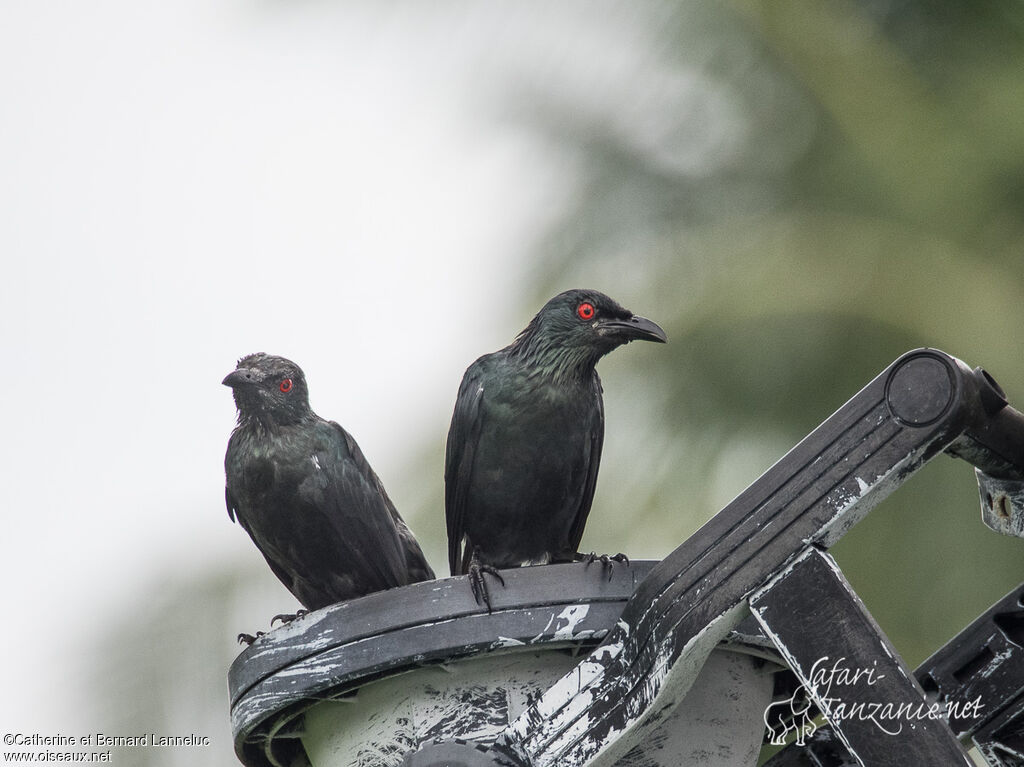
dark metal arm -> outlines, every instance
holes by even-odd
[[[640,586],[626,606],[618,626],[592,654],[523,713],[494,744],[493,757],[524,765],[581,766],[625,752],[663,712],[680,702],[710,650],[747,612],[747,599],[811,545],[828,548],[871,509],[943,449],[1008,477],[1024,471],[1022,416],[1007,405],[988,376],[939,351],[926,349],[910,352],[896,361],[661,563]]]
[[[917,668],[913,675],[924,690],[926,702],[939,704],[948,714],[949,728],[960,739],[970,737],[992,764],[1010,764],[1014,749],[1019,759],[1024,760],[1024,582],[991,607]],[[853,767],[856,762],[830,726],[816,729],[803,746],[792,745],[775,755],[764,767]]]

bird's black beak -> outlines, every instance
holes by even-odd
[[[667,336],[662,328],[654,322],[643,317],[634,315],[627,319],[621,320],[607,320],[598,323],[597,331],[600,335],[612,337],[624,343],[634,340],[643,340],[663,343],[667,342]]]
[[[261,378],[255,371],[247,368],[239,368],[229,374],[223,379],[222,384],[231,388],[258,383]]]

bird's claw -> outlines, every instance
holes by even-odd
[[[471,562],[468,573],[471,588],[475,601],[479,604],[484,604],[487,608],[488,613],[492,613],[492,605],[489,590],[484,575],[487,574],[494,576],[503,587],[505,586],[504,580],[497,569],[492,566],[481,564],[475,560]]]
[[[309,613],[307,609],[300,609],[293,613],[276,614],[271,620],[270,625],[273,626],[275,622],[280,621],[282,625],[287,625],[299,618]]]
[[[238,644],[245,644],[250,647],[259,637],[265,636],[265,632],[257,631],[255,635],[244,633],[239,633],[237,638]]]
[[[609,580],[611,579],[614,568],[614,563],[629,565],[629,557],[620,552],[614,555],[610,555],[604,554],[598,555],[591,551],[589,554],[579,555],[579,560],[584,562],[587,567],[595,561],[600,561],[603,568],[607,570]]]

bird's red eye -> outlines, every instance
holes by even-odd
[[[292,379],[286,378],[280,382],[279,387],[280,391],[284,393],[288,393],[292,389],[293,385]]]
[[[589,320],[593,319],[596,313],[595,307],[590,302],[582,302],[577,309],[577,313],[580,318],[584,320]]]

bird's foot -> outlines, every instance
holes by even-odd
[[[492,613],[492,605],[489,590],[484,575],[489,574],[496,578],[504,588],[505,582],[497,569],[489,565],[482,564],[474,557],[469,564],[468,574],[472,593],[477,604],[484,604],[487,608],[488,613]]]
[[[244,633],[238,634],[237,640],[239,644],[245,644],[250,647],[259,637],[265,636],[265,632],[257,631],[255,635]]]
[[[610,581],[613,572],[615,563],[629,565],[629,557],[622,553],[618,553],[614,555],[603,554],[599,555],[592,552],[588,554],[577,554],[578,561],[582,561],[588,566],[596,561],[600,561],[604,570],[606,570]]]
[[[271,620],[270,625],[273,626],[275,622],[280,621],[282,625],[287,625],[299,618],[309,613],[307,609],[300,609],[291,614],[285,613],[275,615]]]

